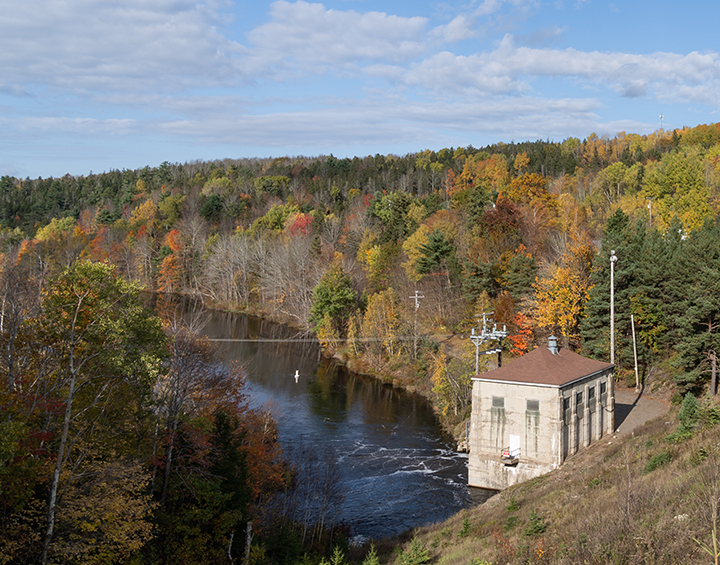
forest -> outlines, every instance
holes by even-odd
[[[0,404],[0,563],[286,563],[296,563],[310,547],[319,561],[330,549],[328,524],[303,524],[287,503],[284,514],[267,510],[297,498],[292,479],[303,470],[282,456],[270,411],[248,407],[241,370],[219,367],[197,326],[177,318],[169,304],[179,296],[199,299],[208,307],[250,312],[314,332],[326,350],[354,369],[424,394],[450,431],[467,419],[476,352],[468,337],[484,312],[508,330],[504,356],[519,356],[556,334],[564,347],[597,359],[610,360],[610,254],[614,250],[615,377],[633,382],[636,350],[641,380],[663,379],[672,384],[678,399],[690,392],[697,396],[716,393],[716,353],[720,342],[720,123],[644,135],[628,134],[432,150],[401,156],[228,159],[43,179],[0,178],[0,344],[3,356]],[[245,555],[246,523],[257,529],[252,553]],[[322,496],[332,496],[330,481]]]

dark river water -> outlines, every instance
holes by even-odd
[[[205,334],[215,341],[224,360],[245,364],[253,404],[260,405],[272,400],[279,427],[279,441],[288,450],[302,448],[331,453],[338,464],[342,501],[337,503],[337,519],[350,527],[352,537],[376,539],[401,533],[411,528],[443,520],[465,507],[484,500],[483,493],[467,487],[467,455],[455,452],[453,443],[443,435],[431,410],[423,399],[348,371],[343,367],[320,356],[318,344],[306,335],[299,335],[283,326],[240,315],[214,312],[209,314]]]

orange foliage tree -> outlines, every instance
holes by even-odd
[[[173,293],[181,288],[181,256],[183,249],[183,242],[178,230],[173,230],[167,233],[164,239],[162,252],[166,254],[160,265],[158,275],[158,288],[160,292]]]
[[[458,207],[466,204],[473,190],[482,189],[486,191],[499,193],[507,186],[510,177],[506,160],[504,156],[500,154],[489,156],[483,152],[472,156],[465,161],[462,172],[455,179],[449,194],[454,206]]]
[[[547,205],[553,201],[553,195],[548,192],[546,178],[536,173],[526,173],[512,180],[505,193],[507,197],[517,203],[527,204],[535,200],[539,200]]]
[[[549,266],[546,275],[538,278],[535,285],[536,299],[535,319],[538,327],[550,328],[554,332],[559,332],[563,339],[565,348],[579,345],[579,325],[581,316],[591,288],[590,273],[593,251],[589,242],[575,242],[558,264]]]

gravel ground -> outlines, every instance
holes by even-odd
[[[638,394],[632,389],[620,389],[615,391],[615,426],[617,435],[631,434],[637,428],[646,422],[664,414],[668,412],[670,408],[670,404],[666,401],[655,398],[650,398],[642,393]]]

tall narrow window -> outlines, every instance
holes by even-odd
[[[508,444],[504,444],[505,438],[505,426],[506,422],[505,407],[505,401],[504,397],[492,396],[491,417],[489,436],[490,445],[497,449],[502,449]]]
[[[583,407],[584,409],[583,400],[583,392],[581,391],[576,393],[576,412],[577,416],[579,419],[583,417]]]
[[[526,401],[525,428],[525,453],[532,457],[539,457],[539,451],[540,423],[539,400],[527,400]]]

